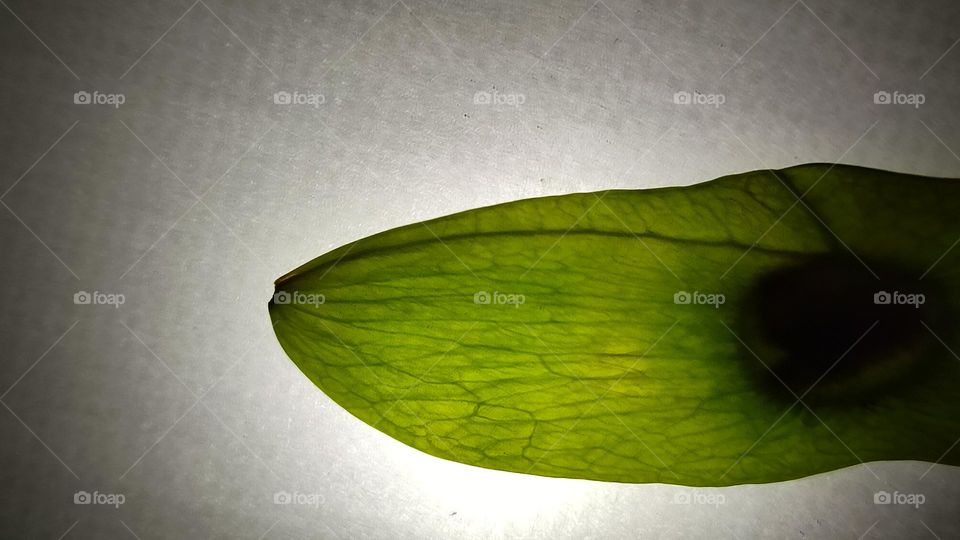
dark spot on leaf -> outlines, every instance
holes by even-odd
[[[799,264],[781,267],[758,278],[746,300],[741,318],[741,331],[748,348],[744,358],[763,387],[772,395],[791,403],[800,397],[807,403],[841,404],[862,403],[884,395],[886,389],[903,386],[934,374],[935,357],[941,356],[934,337],[923,324],[933,324],[944,316],[939,288],[934,281],[917,279],[921,271],[878,261],[861,262],[851,256],[829,254],[814,256]]]

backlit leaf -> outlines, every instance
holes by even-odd
[[[428,454],[483,467],[541,475],[625,482],[658,482],[704,486],[783,481],[869,461],[909,459],[960,465],[960,360],[950,350],[960,350],[958,332],[960,240],[960,183],[848,166],[815,164],[729,176],[690,187],[611,191],[531,199],[468,211],[384,232],[335,249],[279,279],[270,311],[281,346],[298,366],[327,395],[365,423]]]

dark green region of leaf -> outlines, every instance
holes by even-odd
[[[803,397],[805,403],[828,404],[868,403],[887,393],[916,384],[949,368],[949,362],[955,361],[924,325],[943,326],[958,316],[944,301],[946,292],[936,278],[921,279],[908,269],[875,261],[862,262],[849,255],[830,254],[783,267],[760,276],[744,305],[738,333],[745,339],[745,368],[756,370],[759,384],[789,402]],[[875,296],[883,291],[908,291],[925,299],[921,305],[905,303],[877,303]],[[880,276],[876,279],[865,272],[865,264]],[[759,362],[756,351],[764,353]]]
[[[481,467],[539,475],[624,482],[654,482],[706,486],[783,481],[877,460],[916,460],[960,466],[960,357],[960,284],[960,182],[842,165],[815,164],[729,176],[689,187],[609,191],[525,200],[472,210],[383,232],[334,249],[279,279],[269,309],[280,344],[304,374],[338,404],[370,426],[428,454]]]

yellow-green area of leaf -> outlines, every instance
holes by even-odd
[[[712,486],[783,481],[874,460],[915,460],[960,465],[960,361],[951,350],[959,350],[960,182],[840,165],[814,164],[730,176],[693,186],[643,190],[618,190],[531,199],[472,210],[383,232],[330,251],[279,279],[270,312],[280,344],[304,374],[337,403],[370,426],[434,456],[488,468],[557,477]]]

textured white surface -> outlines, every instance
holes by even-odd
[[[774,485],[690,490],[676,486],[611,484],[544,478],[478,469],[429,457],[376,432],[331,402],[286,359],[271,331],[266,305],[275,278],[333,247],[395,226],[518,198],[601,189],[690,184],[737,172],[816,161],[835,161],[930,175],[960,176],[960,49],[956,45],[960,6],[943,0],[904,7],[894,2],[688,2],[558,1],[533,3],[448,1],[278,2],[55,2],[6,0],[0,12],[1,198],[2,348],[0,431],[0,537],[278,538],[559,538],[662,537],[947,538],[960,536],[955,510],[960,490],[958,470],[918,463],[881,463]],[[921,507],[873,505],[877,490],[925,494]],[[872,96],[879,90],[924,94],[923,106],[875,105]],[[72,303],[77,290],[125,294],[120,308]],[[79,490],[124,494],[123,506],[74,505]],[[73,104],[77,91],[124,94],[121,107]],[[720,107],[674,104],[677,91],[724,95]],[[323,95],[322,105],[277,105],[274,92]],[[523,105],[474,103],[476,92],[486,92]],[[275,505],[280,491],[289,492],[306,504]]]

